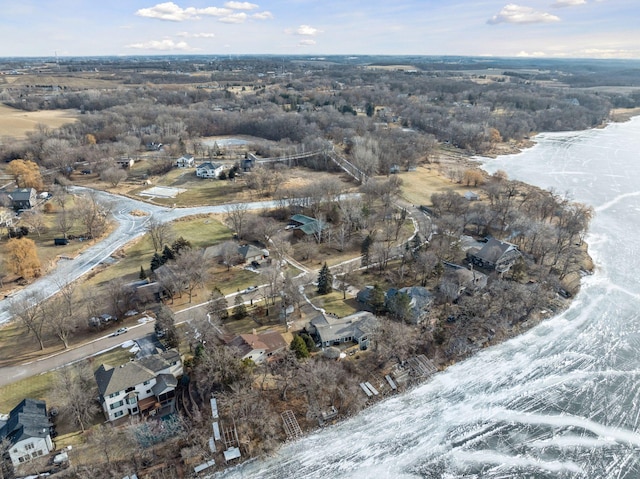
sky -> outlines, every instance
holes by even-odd
[[[0,0],[0,57],[33,56],[89,56],[112,55],[187,54],[223,55],[239,54],[314,55],[363,55],[368,54],[447,55],[515,57],[640,59],[640,2],[636,0],[512,0],[516,2],[485,0],[259,0],[254,1],[220,0]]]

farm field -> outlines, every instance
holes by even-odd
[[[28,132],[37,130],[38,125],[43,125],[49,128],[57,128],[68,123],[75,122],[78,113],[74,110],[46,110],[31,112],[24,111],[16,109],[0,104],[0,137],[10,137],[16,139],[24,139]]]

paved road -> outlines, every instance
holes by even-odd
[[[112,349],[118,347],[124,343],[153,334],[154,330],[154,321],[147,322],[130,327],[128,332],[119,336],[114,337],[109,334],[73,348],[55,353],[24,364],[2,368],[0,376],[0,387],[4,386],[29,377],[44,373]]]
[[[43,298],[47,298],[59,291],[61,283],[66,284],[79,278],[104,261],[113,253],[128,243],[145,233],[145,226],[152,218],[164,222],[172,221],[178,218],[200,214],[225,213],[230,205],[225,205],[179,208],[166,208],[130,198],[105,192],[79,187],[72,187],[71,191],[75,193],[92,192],[100,202],[110,205],[113,217],[118,223],[117,228],[106,238],[86,250],[71,260],[60,260],[53,271],[13,295],[11,299],[18,300],[33,292],[38,292]],[[277,201],[244,202],[248,210],[258,210],[277,207]],[[0,300],[0,325],[11,320],[11,316],[9,312],[10,300]],[[129,212],[135,210],[146,212],[147,216],[132,216]]]

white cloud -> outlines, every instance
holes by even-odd
[[[182,41],[177,42],[177,43],[170,39],[164,39],[162,40],[153,40],[146,42],[130,44],[126,46],[128,48],[150,50],[167,51],[172,50],[192,50],[186,42]]]
[[[540,23],[546,23],[559,21],[561,19],[554,15],[544,12],[537,11],[530,7],[513,4],[508,4],[496,15],[486,22],[490,24],[509,23],[519,24]]]
[[[556,8],[569,7],[577,6],[582,5],[584,5],[588,2],[585,0],[556,0],[551,6]]]
[[[254,18],[258,20],[262,20],[273,19],[274,17],[272,13],[268,11],[264,11],[262,12],[254,13],[251,18]]]
[[[238,12],[240,13],[236,13],[225,16],[220,18],[219,21],[223,23],[237,24],[245,22],[247,18],[247,14],[243,12]]]
[[[214,38],[216,34],[212,33],[195,33],[185,32],[181,32],[177,34],[177,36],[187,38]]]
[[[539,51],[531,52],[521,51],[516,55],[517,57],[530,58],[543,57],[548,56],[543,52]]]
[[[224,4],[227,8],[238,10],[253,10],[258,8],[260,7],[256,4],[248,2],[229,1]]]
[[[231,14],[232,10],[227,8],[211,7],[199,8],[189,7],[184,9],[172,2],[164,2],[149,8],[138,9],[135,14],[142,17],[151,18],[168,21],[173,21],[177,22],[194,19],[199,19],[200,15],[209,16],[214,16],[219,17]]]
[[[311,46],[316,44],[316,41],[312,39],[302,39],[298,44],[298,46]]]
[[[289,29],[285,31],[286,33],[299,35],[306,36],[314,36],[318,34],[318,33],[322,33],[322,31],[308,25],[300,25],[296,30]]]

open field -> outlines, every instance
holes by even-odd
[[[150,237],[147,234],[133,244],[126,247],[118,253],[119,261],[91,277],[85,284],[91,286],[101,285],[114,278],[124,278],[132,281],[137,279],[141,266],[148,271],[154,251]],[[173,236],[177,238],[181,236],[190,241],[193,248],[203,248],[232,238],[231,231],[224,225],[210,215],[186,218],[172,223]]]
[[[27,132],[36,131],[39,125],[43,125],[49,128],[57,128],[68,123],[75,122],[78,114],[75,110],[47,110],[32,112],[28,112],[16,109],[0,104],[0,137],[10,137],[16,139],[22,139],[26,137]]]
[[[39,85],[50,87],[77,89],[110,89],[117,88],[121,81],[116,78],[115,74],[79,72],[71,73],[57,74],[53,72],[48,73],[13,75],[6,75],[0,76],[0,85],[3,84],[9,85],[14,88],[26,86]],[[108,79],[113,77],[113,81]]]
[[[418,167],[416,171],[412,172],[403,172],[399,174],[403,182],[402,187],[402,196],[408,201],[415,205],[431,205],[431,200],[430,198],[433,193],[440,193],[450,189],[462,195],[467,191],[472,191],[477,190],[460,183],[455,183],[443,176],[440,172],[438,165],[423,165]]]

